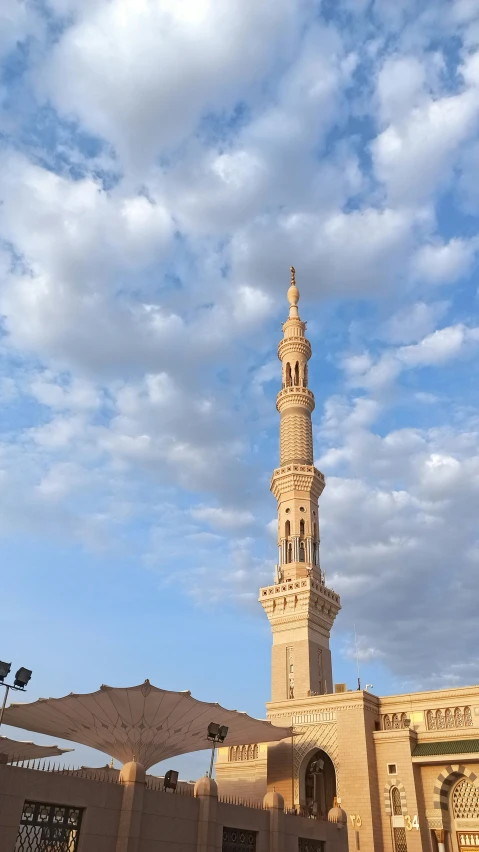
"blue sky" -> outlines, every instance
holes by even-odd
[[[344,604],[333,637],[335,680],[356,684],[353,633],[356,624],[362,679],[381,693],[477,682],[478,506],[478,315],[479,1],[307,0],[230,0],[4,0],[0,12],[0,551],[3,603],[0,657],[34,669],[28,698],[151,681],[261,716],[269,696],[269,627],[257,600],[257,589],[273,577],[275,554],[275,502],[267,489],[278,451],[278,419],[274,403],[280,377],[276,348],[286,314],[290,264],[294,264],[313,353],[309,380],[317,401],[314,417],[316,463],[328,478],[321,501],[322,565]],[[182,773],[195,778],[206,766],[204,755],[179,760]],[[104,758],[79,748],[74,760],[99,764]]]

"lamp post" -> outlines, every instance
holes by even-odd
[[[209,774],[208,777],[211,778],[212,774],[216,745],[224,742],[228,732],[228,727],[220,725],[216,723],[210,723],[208,726],[207,735],[207,739],[213,743]]]
[[[11,668],[11,663],[8,663],[0,661],[0,683],[5,689],[5,693],[3,703],[0,712],[0,726],[2,722],[8,696],[10,689],[21,691],[24,691],[32,675],[32,671],[24,667],[20,667],[15,674],[14,683],[12,684],[5,683],[5,678],[9,675]]]

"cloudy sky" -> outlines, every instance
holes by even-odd
[[[477,517],[479,490],[478,418],[479,0],[35,0],[3,0],[0,11],[0,544],[2,611],[0,657],[34,669],[29,698],[140,682],[146,677],[169,689],[191,689],[194,695],[261,716],[269,696],[270,629],[257,601],[257,590],[274,576],[275,502],[267,489],[278,455],[278,417],[273,404],[281,376],[275,350],[286,314],[290,264],[294,264],[314,353],[309,377],[318,404],[314,415],[316,463],[328,479],[321,501],[322,565],[344,605],[334,629],[335,679],[356,686],[353,634],[356,625],[362,679],[380,693],[478,682],[477,619],[479,548]],[[193,777],[205,768],[204,754],[181,765]],[[100,762],[79,749],[81,759]]]

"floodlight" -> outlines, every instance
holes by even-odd
[[[0,682],[3,682],[10,672],[11,668],[11,663],[8,663],[0,661]]]
[[[220,730],[220,725],[216,723],[210,723],[208,726],[207,735],[208,739],[212,739],[216,740],[217,737]]]
[[[22,667],[18,669],[15,675],[14,686],[21,689],[24,689],[30,680],[32,675],[32,671],[25,668],[26,667]]]
[[[169,770],[165,773],[164,780],[164,789],[171,789],[174,791],[176,790],[178,779],[178,772],[174,770]]]
[[[223,743],[228,733],[228,727],[226,726],[220,726],[219,729],[217,736],[217,740],[221,743]]]

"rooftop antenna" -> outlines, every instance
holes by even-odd
[[[354,632],[355,644],[356,662],[357,664],[358,686],[357,688],[359,692],[361,690],[360,673],[359,657],[357,641],[356,626],[354,623]]]

